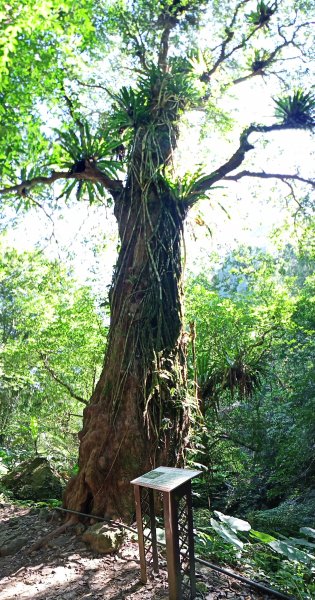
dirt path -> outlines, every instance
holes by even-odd
[[[40,512],[4,504],[0,509],[0,600],[74,600],[78,599],[99,600],[154,600],[168,600],[167,577],[165,561],[159,574],[144,586],[139,580],[138,543],[129,540],[117,555],[103,556],[94,553],[80,539],[72,527],[57,538],[49,541],[37,551],[29,553],[28,549],[39,538],[57,528],[61,524],[56,513],[47,514],[46,509]],[[239,583],[197,564],[198,598],[205,600],[271,600],[271,597],[254,592]],[[1,556],[1,548],[4,553],[14,550],[14,543],[17,547],[24,539],[24,546],[13,555]]]

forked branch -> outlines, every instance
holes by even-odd
[[[250,0],[243,0],[237,4],[229,24],[225,29],[225,36],[223,40],[219,45],[212,49],[212,53],[219,51],[219,54],[212,67],[207,72],[202,75],[204,81],[210,81],[212,75],[218,70],[221,65],[235,54],[239,50],[243,49],[253,36],[264,26],[263,23],[259,23],[250,28],[247,33],[243,36],[241,40],[233,44],[234,37],[237,18],[240,11],[248,2]],[[274,2],[274,12],[277,7],[277,2]]]
[[[291,125],[283,123],[284,124],[262,125],[257,125],[253,124],[246,128],[241,134],[239,147],[229,160],[222,165],[215,171],[199,179],[193,187],[186,201],[186,207],[193,206],[197,200],[217,182],[223,180],[237,180],[246,176],[256,176],[264,178],[278,178],[284,180],[290,178],[314,186],[314,181],[303,178],[296,174],[291,175],[286,175],[266,174],[263,172],[258,172],[256,175],[252,172],[244,170],[234,175],[228,175],[241,166],[248,151],[254,149],[254,145],[249,142],[250,135],[254,133],[267,133],[275,131],[287,130],[297,128]]]
[[[297,25],[290,37],[286,37],[286,27],[278,26],[278,33],[282,41],[271,53],[263,53],[261,58],[257,60],[253,59],[251,70],[248,74],[234,80],[233,83],[235,85],[257,76],[263,76],[268,75],[267,69],[279,61],[285,62],[289,60],[294,60],[297,58],[290,56],[286,58],[282,55],[283,49],[290,46],[295,48],[300,53],[302,53],[302,61],[303,59],[303,46],[296,43],[296,38],[299,32],[306,26],[310,27],[314,25],[314,21]],[[269,71],[269,74],[273,74],[279,77],[278,73]],[[294,26],[295,22],[295,19],[294,22],[288,25]]]

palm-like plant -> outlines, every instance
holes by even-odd
[[[261,389],[263,378],[266,368],[266,352],[253,356],[249,352],[245,358],[245,353],[239,350],[232,359],[227,353],[220,361],[209,362],[209,356],[205,353],[198,356],[197,363],[197,377],[198,383],[200,404],[204,413],[207,406],[211,407],[217,410],[222,399],[227,393],[232,400],[236,395],[241,401],[245,400],[249,400]]]
[[[68,159],[63,162],[63,165],[72,168],[74,172],[80,172],[80,168],[84,171],[82,161],[88,161],[97,165],[101,169],[105,170],[109,176],[115,176],[118,168],[122,165],[111,158],[116,148],[122,142],[119,138],[108,140],[107,138],[110,134],[104,130],[102,132],[98,131],[95,135],[92,135],[88,123],[81,122],[78,131],[71,130],[67,131],[54,130],[58,133],[59,143],[60,147],[64,150]]]
[[[116,150],[122,143],[121,139],[108,139],[110,132],[105,130],[92,135],[88,123],[80,121],[78,124],[78,131],[72,130],[65,131],[55,130],[58,135],[59,146],[62,150],[62,166],[68,168],[71,173],[83,173],[90,164],[96,167],[109,177],[117,177],[117,172],[122,166],[121,161],[112,159]],[[104,198],[106,194],[102,185],[98,182],[72,180],[66,184],[62,191],[61,195],[68,199],[72,191],[77,186],[76,194],[78,201],[82,196],[86,191],[91,204],[97,195],[101,198]]]
[[[303,128],[307,129],[315,127],[315,95],[310,92],[305,92],[299,88],[291,95],[289,95],[283,98],[278,98],[274,99],[276,106],[275,116],[280,119],[284,125],[288,125],[294,128]]]
[[[262,71],[267,65],[271,63],[270,55],[265,51],[254,50],[254,54],[248,61],[248,66],[251,70],[252,72],[257,73],[258,71]]]
[[[114,99],[115,103],[113,107],[113,114],[111,117],[111,124],[119,130],[124,130],[129,128],[133,128],[139,124],[147,122],[149,117],[148,98],[143,92],[143,90],[135,90],[130,87],[123,86],[117,94],[112,94],[112,98]]]

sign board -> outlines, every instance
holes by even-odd
[[[131,482],[132,484],[152,489],[163,492],[170,492],[179,487],[188,481],[202,473],[201,471],[196,470],[165,467],[159,467],[135,479]]]

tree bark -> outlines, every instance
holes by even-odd
[[[181,273],[181,236],[186,210],[170,193],[163,180],[155,175],[158,164],[166,161],[170,151],[160,126],[159,132],[161,143],[150,155],[150,164],[144,163],[142,149],[147,140],[147,129],[140,134],[134,147],[128,179],[124,190],[115,196],[115,213],[118,223],[121,245],[110,294],[111,318],[109,340],[103,370],[89,405],[84,411],[83,429],[80,434],[79,474],[68,484],[64,501],[67,508],[109,517],[130,517],[134,509],[131,479],[161,464],[175,466],[183,463],[184,449],[188,441],[189,412],[186,401],[186,354],[182,336]]]

